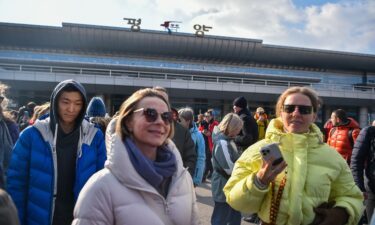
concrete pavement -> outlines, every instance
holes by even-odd
[[[209,179],[207,183],[203,183],[198,187],[196,189],[197,200],[200,219],[202,225],[209,225],[212,223],[210,222],[214,204],[213,199],[212,201],[211,184]],[[253,225],[255,224],[244,222],[246,221],[242,221],[240,225]]]

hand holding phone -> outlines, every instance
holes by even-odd
[[[256,177],[257,180],[262,184],[268,186],[271,182],[275,180],[278,175],[279,174],[286,169],[287,165],[287,164],[283,158],[283,157],[277,143],[274,143],[263,146],[260,150],[260,153],[264,161],[261,169],[257,172]]]
[[[263,146],[260,150],[260,152],[264,161],[273,166],[277,166],[279,164],[283,161],[284,161],[283,157],[277,143],[273,143]]]

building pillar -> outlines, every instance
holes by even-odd
[[[101,96],[104,101],[106,108],[106,110],[109,116],[111,116],[115,113],[111,111],[113,111],[113,107],[112,102],[111,95],[107,94],[105,94]]]
[[[365,127],[369,125],[368,116],[368,108],[366,107],[362,107],[360,108],[359,117],[359,125],[361,128]]]

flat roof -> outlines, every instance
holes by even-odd
[[[263,44],[262,40],[205,35],[204,37],[197,37],[193,34],[181,33],[174,33],[170,34],[166,32],[147,30],[135,32],[127,28],[65,23],[60,27],[9,23],[0,23],[0,47],[10,48],[41,49],[51,50],[78,51],[90,54],[131,54],[155,57],[164,57],[191,60],[208,61],[218,63],[234,63],[243,64],[250,63],[271,64],[335,70],[345,70],[375,73],[375,55],[335,51]]]

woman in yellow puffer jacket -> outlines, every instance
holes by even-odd
[[[271,121],[267,130],[266,138],[249,147],[236,162],[232,175],[223,190],[226,196],[227,203],[234,209],[247,213],[256,212],[264,224],[313,225],[324,224],[329,225],[357,224],[360,217],[363,204],[363,197],[361,192],[355,184],[349,168],[341,156],[333,149],[323,142],[323,136],[319,129],[314,123],[320,103],[318,96],[313,90],[305,87],[293,87],[286,90],[280,97],[276,106],[278,118]],[[278,142],[284,161],[275,166],[264,161],[259,151],[262,146]]]
[[[262,107],[258,107],[254,116],[254,120],[255,119],[258,126],[258,140],[261,140],[265,138],[266,129],[267,129],[269,122],[268,117],[263,108]]]

